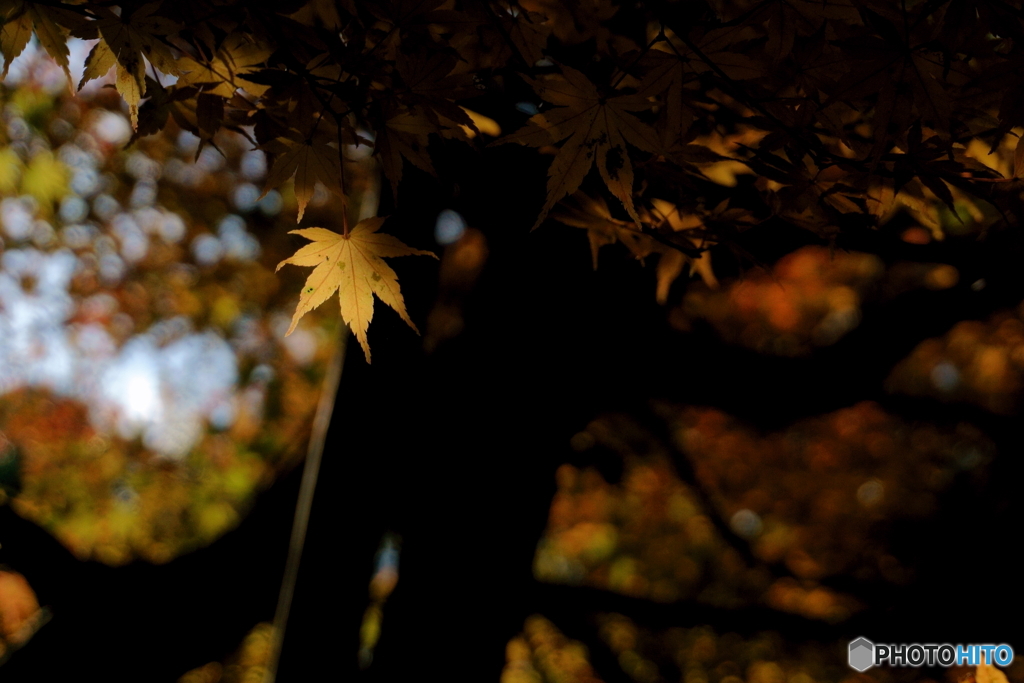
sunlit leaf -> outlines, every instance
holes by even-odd
[[[107,49],[95,47],[88,58],[82,84],[105,73],[113,62],[117,67],[115,83],[118,91],[128,105],[133,128],[137,128],[139,101],[146,92],[145,74],[146,64],[145,58],[164,73],[178,75],[177,59],[161,38],[176,29],[176,22],[156,14],[159,4],[151,3],[120,16],[105,8],[96,10],[99,18],[76,28],[72,34],[85,39],[101,38]]]
[[[368,363],[370,359],[370,350],[366,333],[373,315],[373,299],[374,295],[397,312],[413,330],[417,329],[408,315],[395,272],[382,259],[388,257],[415,255],[436,256],[432,252],[411,248],[392,236],[377,232],[386,218],[379,217],[363,220],[345,236],[322,228],[313,228],[291,231],[313,241],[277,266],[290,264],[315,268],[303,287],[288,333],[293,331],[301,318],[309,311],[317,307],[337,292],[340,300],[342,316],[363,348]]]

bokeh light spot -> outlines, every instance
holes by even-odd
[[[439,214],[435,225],[435,239],[440,245],[447,245],[456,242],[466,231],[466,224],[462,216],[454,210],[446,209]]]

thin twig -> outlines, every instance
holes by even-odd
[[[342,371],[347,339],[347,327],[342,326],[337,346],[332,356],[322,387],[322,392],[313,423],[291,534],[286,565],[274,618],[271,647],[263,679],[263,683],[275,683],[278,665],[295,589],[302,555],[327,432],[329,427]]]

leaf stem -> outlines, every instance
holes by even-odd
[[[340,125],[339,128],[338,152],[339,160],[339,183],[342,196],[342,233],[343,237],[348,238],[349,234],[349,225],[347,209],[348,209],[348,202],[345,193],[344,172],[345,174],[345,161],[343,151],[343,144],[341,138]]]

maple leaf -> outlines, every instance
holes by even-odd
[[[159,132],[167,125],[168,117],[172,117],[180,127],[198,136],[200,132],[198,127],[195,111],[197,107],[188,105],[195,103],[197,93],[196,88],[190,86],[182,88],[173,87],[165,88],[147,76],[147,91],[150,95],[147,100],[140,108],[138,126],[132,138],[132,142],[141,137]]]
[[[280,138],[265,146],[271,151],[279,153],[267,176],[265,188],[261,197],[282,184],[294,175],[295,179],[295,194],[298,205],[298,215],[297,222],[301,222],[305,209],[315,190],[315,184],[318,180],[330,191],[341,197],[343,201],[341,166],[338,148],[327,144],[328,140],[323,137],[314,136],[310,139]]]
[[[161,42],[160,37],[172,33],[177,25],[169,19],[153,14],[160,7],[156,2],[142,6],[130,14],[117,15],[105,7],[96,7],[95,11],[99,18],[76,27],[71,34],[84,39],[102,39],[93,48],[86,60],[84,73],[79,88],[90,80],[104,75],[111,66],[116,66],[115,87],[128,105],[133,129],[137,129],[139,102],[146,93],[145,55],[156,69],[175,76],[180,74],[176,58],[168,46]]]
[[[178,84],[187,85],[206,86],[201,88],[204,93],[229,98],[240,88],[258,97],[263,95],[270,87],[247,79],[246,76],[260,70],[271,53],[270,49],[258,43],[251,38],[235,32],[226,38],[212,59],[204,63],[185,56],[179,60],[178,67],[181,73]]]
[[[103,76],[116,64],[116,57],[107,44],[101,40],[90,51],[85,61],[83,74],[78,86],[79,91],[87,82]]]
[[[554,22],[544,13],[545,7],[540,3],[520,3],[516,7],[511,7],[503,13],[501,19],[506,28],[509,38],[529,66],[533,65],[544,57],[544,53]]]
[[[365,3],[365,9],[385,25],[390,24],[391,28],[382,34],[380,43],[374,46],[374,50],[383,45],[382,51],[387,59],[395,59],[404,38],[417,29],[421,32],[427,29],[432,22],[446,22],[461,16],[458,12],[441,10],[437,9],[445,4],[444,0],[383,0],[374,2]]]
[[[659,107],[664,113],[660,118],[663,130],[663,139],[666,147],[670,148],[684,140],[688,131],[694,120],[694,107],[690,103],[698,92],[687,87],[689,83],[697,80],[695,75],[687,71],[685,61],[658,49],[658,45],[643,59],[648,69],[638,89],[637,95],[643,97],[659,95],[663,94],[663,103]]]
[[[875,141],[870,156],[875,162],[895,144],[906,149],[908,130],[915,120],[948,132],[954,99],[946,89],[958,81],[957,70],[943,64],[940,53],[932,53],[924,43],[912,49],[907,48],[906,19],[884,16],[865,7],[861,11],[867,33],[839,42],[849,69],[834,83],[823,87],[829,98],[820,106],[823,110],[841,101],[875,101],[871,121]]]
[[[578,191],[571,198],[560,204],[557,210],[551,214],[552,218],[566,225],[586,229],[591,249],[593,268],[597,270],[599,249],[603,246],[621,242],[640,262],[652,254],[658,254],[656,300],[662,304],[667,303],[670,285],[683,273],[685,265],[690,264],[690,274],[698,273],[710,289],[719,287],[712,270],[709,250],[692,256],[675,247],[657,240],[650,234],[639,231],[629,222],[614,218],[602,197],[592,198]],[[704,228],[701,220],[695,215],[681,213],[673,203],[654,198],[651,210],[643,209],[641,215],[643,222],[659,228],[667,227],[676,232]],[[697,249],[696,242],[684,236],[688,248]],[[713,243],[699,240],[702,248]]]
[[[32,20],[22,3],[13,3],[7,9],[3,21],[3,25],[0,29],[0,51],[4,59],[4,66],[0,78],[6,78],[10,65],[22,52],[31,38],[33,27]]]
[[[290,231],[313,241],[276,266],[278,270],[286,264],[315,267],[302,289],[299,302],[286,336],[294,330],[299,320],[308,312],[318,307],[336,291],[339,295],[342,317],[361,345],[368,363],[371,357],[366,333],[373,315],[374,295],[397,312],[402,319],[418,334],[418,330],[408,315],[395,272],[381,259],[391,257],[415,255],[437,256],[431,252],[412,248],[390,235],[377,232],[386,217],[373,217],[361,221],[345,236],[323,228],[312,228]]]
[[[467,140],[479,133],[478,122],[489,121],[493,127],[497,124],[456,104],[453,100],[474,96],[480,93],[472,85],[472,76],[467,74],[452,74],[457,61],[451,54],[439,53],[423,59],[401,58],[396,66],[400,78],[395,91],[382,106],[380,116],[376,124],[376,148],[385,175],[391,183],[393,196],[397,197],[403,170],[403,158],[427,173],[437,176],[428,152],[429,136],[433,134]]]
[[[716,244],[704,235],[705,227],[701,218],[695,214],[683,212],[674,204],[665,200],[652,198],[650,210],[646,212],[645,221],[651,223],[653,227],[668,227],[674,232],[692,231],[686,239],[692,244],[702,249],[699,256],[690,256],[677,249],[663,249],[657,267],[657,281],[656,300],[661,304],[667,303],[670,285],[682,274],[685,265],[689,264],[689,275],[698,274],[709,289],[717,289],[719,284],[712,267],[710,247]]]
[[[526,79],[542,98],[560,107],[531,117],[526,127],[496,143],[518,142],[537,147],[546,146],[566,139],[552,163],[548,173],[547,198],[532,229],[536,229],[559,200],[577,190],[595,162],[602,178],[608,188],[622,203],[637,225],[641,222],[633,204],[633,170],[626,143],[647,152],[660,153],[662,149],[661,141],[653,129],[629,113],[650,108],[652,102],[636,95],[603,93],[582,73],[569,67],[562,67],[563,78],[543,80]]]
[[[744,41],[752,40],[757,33],[750,27],[725,27],[708,31],[690,43],[684,42],[670,30],[666,28],[665,33],[673,47],[672,51],[678,54],[687,64],[688,68],[698,73],[710,73],[718,70],[728,78],[737,81],[753,79],[763,76],[765,72],[765,65],[747,55],[742,45]],[[666,48],[658,46],[660,50]]]
[[[441,130],[416,108],[411,108],[391,116],[376,130],[375,149],[381,162],[384,173],[391,183],[393,195],[397,199],[399,186],[403,173],[403,157],[418,168],[432,175],[437,175],[428,151],[429,135]]]
[[[650,236],[640,232],[627,222],[613,217],[603,197],[592,198],[582,192],[578,192],[561,204],[551,217],[563,224],[587,230],[591,251],[593,268],[597,270],[599,250],[602,246],[622,242],[638,259],[642,259],[652,253],[654,243]]]
[[[67,33],[61,25],[77,25],[85,21],[70,11],[32,2],[6,1],[0,3],[0,16],[2,16],[2,28],[0,28],[0,51],[4,59],[4,66],[0,78],[6,77],[11,62],[20,55],[28,43],[34,30],[40,44],[51,58],[62,68],[70,83],[72,83],[69,67],[69,51],[67,45]]]
[[[438,53],[425,57],[421,56],[417,58],[405,57],[399,59],[396,66],[405,88],[402,92],[406,104],[413,106],[420,105],[425,114],[435,122],[439,123],[438,116],[444,117],[458,124],[473,125],[469,115],[452,100],[476,96],[480,92],[473,87],[473,75],[464,73],[452,73],[458,63],[455,56],[445,53]]]

